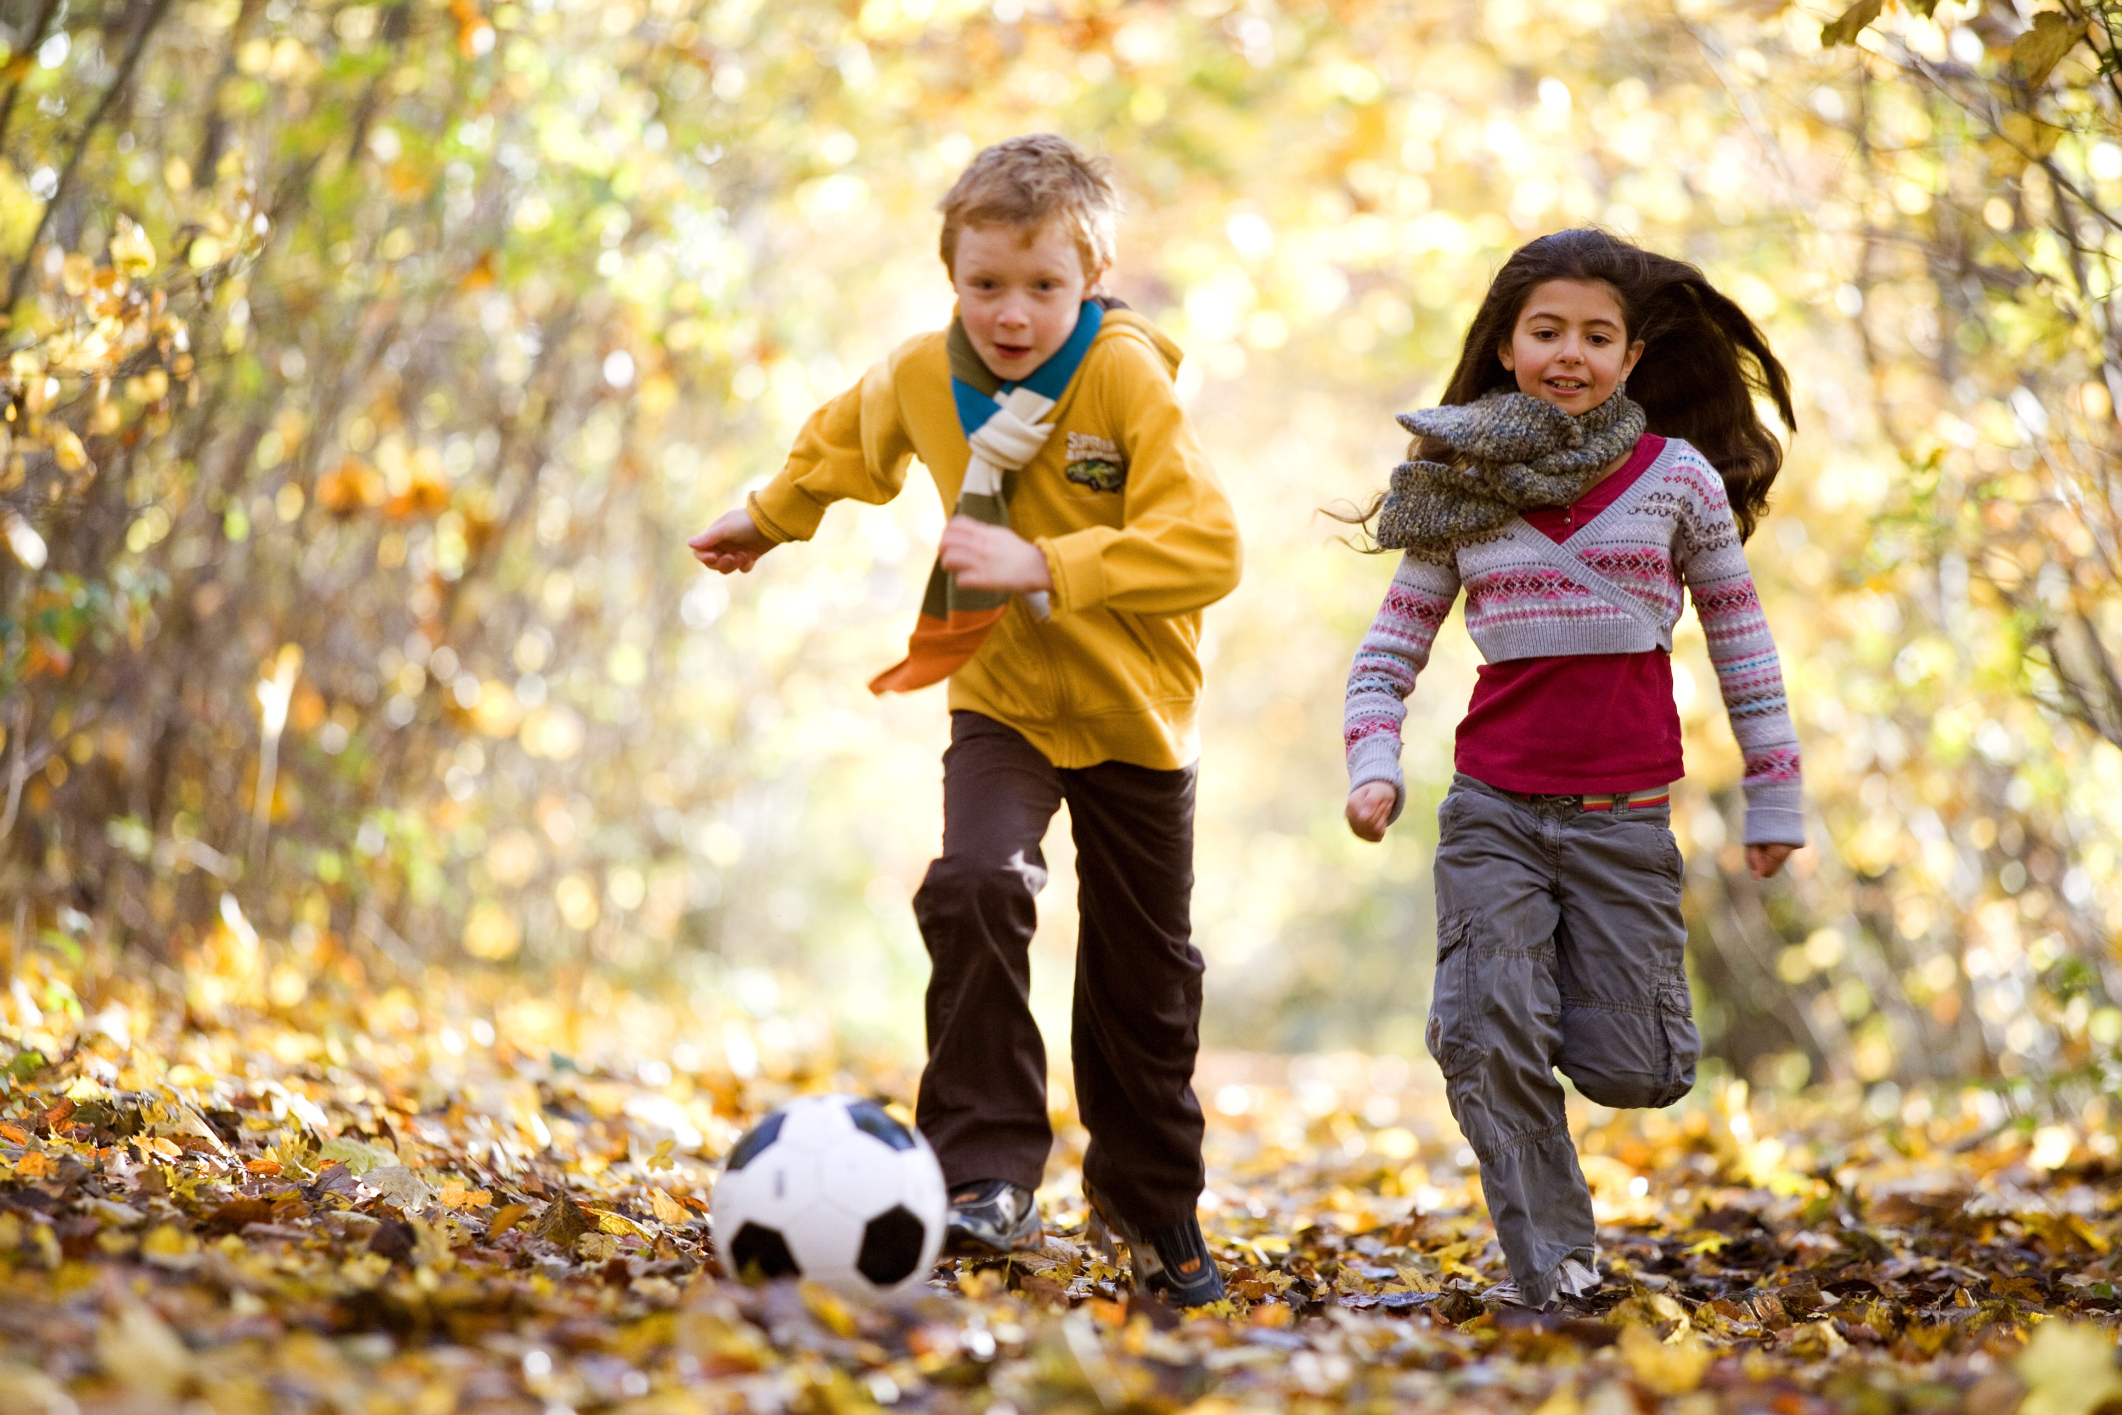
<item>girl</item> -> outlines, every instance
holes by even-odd
[[[1669,828],[1669,787],[1684,771],[1670,667],[1671,631],[1691,590],[1745,765],[1747,861],[1755,878],[1773,875],[1802,840],[1798,754],[1774,646],[1741,548],[1763,510],[1783,456],[1752,402],[1762,392],[1794,431],[1787,376],[1751,319],[1693,268],[1594,230],[1567,230],[1528,243],[1502,267],[1473,322],[1440,407],[1399,417],[1416,441],[1371,514],[1379,547],[1405,552],[1348,680],[1345,722],[1351,830],[1376,842],[1405,805],[1399,735],[1406,699],[1462,586],[1469,632],[1487,660],[1457,734],[1455,777],[1440,810],[1435,870],[1437,970],[1427,1035],[1456,1119],[1479,1160],[1483,1189],[1511,1275],[1488,1299],[1544,1309],[1598,1288],[1593,1210],[1566,1124],[1558,1067],[1587,1098],[1606,1106],[1668,1106],[1691,1089],[1699,1046],[1684,969],[1680,855]]]

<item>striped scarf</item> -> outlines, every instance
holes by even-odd
[[[983,363],[959,320],[954,319],[947,340],[955,405],[972,453],[953,513],[1008,528],[1007,504],[1015,473],[1038,453],[1055,425],[1038,421],[1054,407],[1074,376],[1102,323],[1103,308],[1096,302],[1085,301],[1070,339],[1026,379],[1018,382],[1001,382]],[[1009,594],[963,587],[939,562],[932,570],[906,658],[870,682],[871,692],[910,691],[941,681],[972,658],[990,630],[1007,613]],[[1042,620],[1049,614],[1048,595],[1037,591],[1023,596],[1032,612]]]

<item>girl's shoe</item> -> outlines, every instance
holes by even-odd
[[[949,1254],[969,1256],[1002,1256],[1014,1251],[1039,1247],[1043,1240],[1043,1230],[1035,1197],[1030,1190],[1004,1179],[974,1181],[952,1192],[944,1248]]]
[[[1485,1304],[1516,1307],[1545,1312],[1555,1312],[1566,1302],[1578,1303],[1596,1293],[1602,1285],[1602,1280],[1593,1266],[1571,1256],[1565,1259],[1557,1271],[1555,1292],[1545,1304],[1537,1308],[1524,1301],[1515,1279],[1507,1279],[1494,1285],[1481,1294],[1480,1300]]]
[[[1087,1237],[1113,1264],[1119,1263],[1116,1242],[1126,1244],[1135,1287],[1140,1292],[1164,1292],[1177,1307],[1193,1308],[1224,1300],[1225,1289],[1196,1218],[1190,1215],[1179,1224],[1155,1231],[1140,1231],[1120,1219],[1087,1184],[1085,1190],[1089,1208]]]

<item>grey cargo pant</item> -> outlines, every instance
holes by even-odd
[[[1684,969],[1680,854],[1669,828],[1669,805],[1584,811],[1580,796],[1520,796],[1460,774],[1439,810],[1440,836],[1434,867],[1439,949],[1427,1044],[1443,1072],[1452,1113],[1479,1161],[1482,1186],[1504,1254],[1524,1301],[1545,1304],[1564,1258],[1595,1262],[1595,1229],[1590,1198],[1567,1127],[1557,1068],[1590,1100],[1611,1107],[1666,1107],[1691,1090],[1700,1049]]]

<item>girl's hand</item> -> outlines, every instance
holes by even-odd
[[[1053,579],[1043,550],[1005,527],[992,525],[962,515],[950,518],[939,546],[939,562],[965,588],[1018,594],[1053,590]]]
[[[702,565],[724,574],[735,572],[748,573],[761,557],[777,544],[759,530],[746,509],[739,508],[723,515],[706,530],[688,541],[688,545]]]
[[[1746,855],[1752,878],[1765,879],[1777,874],[1796,847],[1788,844],[1754,844],[1747,847]]]
[[[1397,794],[1392,785],[1382,781],[1367,782],[1351,791],[1346,806],[1346,818],[1353,833],[1363,840],[1376,843],[1383,839]]]

